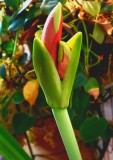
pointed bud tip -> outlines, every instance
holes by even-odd
[[[53,9],[55,9],[54,12],[54,24],[55,32],[57,33],[59,29],[60,24],[62,20],[62,12],[61,7],[62,9],[62,4],[59,2],[55,8]]]

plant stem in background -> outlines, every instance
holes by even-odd
[[[76,140],[74,132],[72,126],[67,110],[68,109],[52,109],[53,114],[59,130],[64,144],[68,155],[70,160],[82,160],[82,158],[78,147],[77,140]]]
[[[27,133],[24,134],[26,139],[28,148],[31,156],[33,160],[34,160],[35,157],[33,153],[32,147],[29,140]]]
[[[112,81],[111,79],[111,75],[110,74],[111,70],[110,65],[111,67],[111,61],[112,55],[110,53],[108,61],[108,75],[110,85]]]
[[[13,57],[15,55],[16,51],[17,44],[19,31],[16,31],[15,38],[14,46],[13,53]]]
[[[89,42],[88,35],[87,31],[86,26],[83,20],[82,19],[82,24],[84,29],[86,41],[86,45],[85,56],[85,65],[87,75],[89,71],[88,72],[89,68],[88,70],[89,66],[89,49],[90,51],[89,46]]]

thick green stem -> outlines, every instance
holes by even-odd
[[[59,130],[64,144],[68,155],[70,160],[82,160],[78,145],[75,136],[71,123],[67,110],[68,109],[52,109],[53,113],[55,119]]]

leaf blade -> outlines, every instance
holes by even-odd
[[[6,158],[8,160],[14,159],[14,157],[19,160],[23,160],[23,159],[27,160],[31,160],[31,159],[27,154],[18,143],[4,128],[0,125],[0,154],[2,154],[4,158]]]

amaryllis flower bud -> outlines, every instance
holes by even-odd
[[[62,33],[62,20],[61,3],[57,3],[59,4],[52,10],[47,18],[47,20],[46,20],[42,34],[42,41],[44,44],[46,48],[50,54],[56,66],[57,62],[57,54],[58,44],[61,39]]]
[[[64,78],[65,73],[68,65],[69,59],[67,55],[65,53],[62,60],[62,62],[61,60],[58,64],[58,71],[60,78]]]

